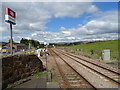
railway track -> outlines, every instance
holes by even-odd
[[[116,83],[120,83],[119,78],[119,74],[120,76],[119,72],[116,72],[112,70],[99,65],[98,63],[98,65],[93,63],[92,61],[92,63],[90,62],[75,56],[68,53],[64,53],[62,52],[64,55],[76,61],[77,62],[82,64],[91,69],[92,69],[97,72],[103,75],[104,76],[105,76],[110,79],[116,82]]]
[[[89,60],[87,57],[75,55],[70,53],[62,51],[62,53],[65,52],[64,53],[77,58],[92,64],[100,67],[111,71],[111,72],[116,73],[120,75],[119,68],[115,68],[103,63],[101,63],[95,60],[89,58]]]
[[[120,74],[117,72],[107,67],[105,67],[100,64],[100,65],[93,62],[91,62],[87,60],[81,58],[68,53],[62,52],[59,50],[60,51],[56,50],[54,50],[52,51],[67,63],[67,64],[76,70],[76,72],[77,72],[87,80],[92,85],[97,88],[118,88],[120,84],[119,79]]]
[[[68,63],[64,61],[64,59],[58,56],[54,51],[50,50],[49,50],[51,54],[52,55],[57,67],[57,75],[59,82],[61,88],[90,88],[94,89],[96,88],[92,85],[83,77],[77,72],[76,71],[75,69],[71,67]]]

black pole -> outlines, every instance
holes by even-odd
[[[12,55],[13,54],[12,43],[12,23],[10,23],[10,28],[11,34],[10,45],[10,54]]]

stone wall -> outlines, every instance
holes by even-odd
[[[12,83],[19,80],[32,75],[37,72],[39,72],[43,70],[43,65],[41,60],[40,62],[40,59],[35,55],[14,55],[16,56],[11,56],[2,58],[2,88],[6,88],[8,84]]]

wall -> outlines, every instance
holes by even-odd
[[[34,74],[34,73],[39,72],[43,70],[43,65],[39,58],[35,55],[14,55],[16,56],[11,56],[2,58],[2,84],[3,88],[7,87],[7,85],[16,81],[24,78]]]

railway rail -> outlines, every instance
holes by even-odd
[[[75,55],[67,52],[61,51],[69,55],[77,58],[85,61],[94,65],[98,66],[102,68],[107,69],[114,73],[116,73],[120,75],[119,68],[115,68],[103,63],[101,63],[95,60],[89,58],[89,60],[87,57]]]
[[[104,76],[106,76],[106,78],[108,78],[118,83],[120,83],[119,78],[119,74],[120,76],[119,72],[115,72],[115,71],[104,67],[99,65],[100,64],[95,64],[92,62],[84,60],[86,59],[82,59],[80,58],[75,56],[68,53],[66,53],[64,52],[63,54],[68,57],[76,61],[77,62],[82,64],[91,69],[92,69],[97,72]]]
[[[58,68],[57,73],[60,73],[56,76],[58,76],[59,82],[61,88],[92,88],[92,90],[96,88],[92,85],[83,77],[77,72],[76,71],[75,69],[71,67],[68,63],[64,61],[64,59],[58,56],[54,51],[50,50],[49,50],[54,59],[55,63],[56,61],[57,68],[57,70]]]
[[[84,77],[85,80],[90,83],[93,87],[98,88],[118,88],[120,84],[119,79],[120,74],[116,70],[106,67],[104,66],[106,65],[99,64],[93,63],[95,62],[90,62],[90,61],[85,59],[69,53],[63,52],[59,50],[53,50],[52,48],[52,50],[57,56],[57,57],[61,58],[64,62],[72,68],[73,68],[75,72],[76,72],[83,77]]]

